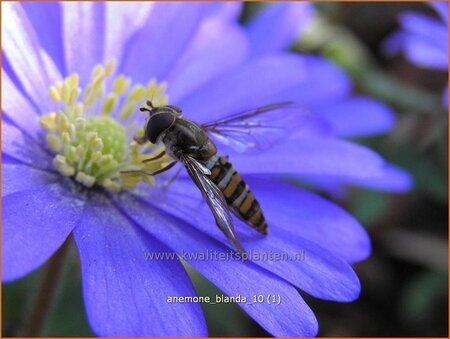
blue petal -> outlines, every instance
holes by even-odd
[[[211,258],[195,259],[192,255],[207,255],[207,253],[226,253],[226,247],[218,242],[186,224],[183,220],[158,210],[136,198],[128,196],[121,199],[120,203],[124,212],[153,236],[166,244],[180,255],[195,269],[202,274],[226,294],[233,297],[241,296],[247,298],[248,303],[237,303],[240,307],[252,317],[264,328],[273,335],[282,337],[289,336],[307,337],[317,335],[317,322],[312,312],[295,289],[283,280],[249,262],[226,260],[217,261]],[[270,305],[266,303],[251,303],[254,295],[275,295],[280,295],[282,302],[278,305]],[[174,202],[183,204],[183,200],[178,199]],[[189,215],[184,215],[183,219],[189,219]],[[157,223],[150,222],[157,219]],[[166,203],[160,199],[161,203]]]
[[[262,174],[291,174],[295,175],[302,174],[333,175],[345,178],[355,177],[362,178],[370,178],[381,174],[384,163],[381,157],[371,150],[362,146],[352,143],[331,138],[310,137],[312,138],[292,138],[282,143],[277,144],[267,151],[258,155],[235,153],[228,152],[230,155],[230,160],[241,173]]]
[[[16,159],[22,163],[35,167],[47,170],[52,168],[51,160],[51,156],[42,148],[40,144],[30,137],[28,136],[12,125],[2,120],[2,153]]]
[[[160,80],[164,80],[167,73],[183,51],[189,44],[197,29],[206,9],[205,5],[200,3],[172,3],[156,2],[151,12],[147,25],[132,38],[125,47],[127,51],[121,68],[123,72],[130,76],[136,81],[146,83],[152,78]]]
[[[181,55],[165,79],[169,82],[168,93],[171,102],[177,103],[184,98],[189,95],[199,87],[207,83],[217,77],[229,71],[244,61],[248,54],[248,42],[243,30],[238,24],[225,22],[216,18],[204,20],[189,45]]]
[[[83,208],[83,201],[72,194],[70,190],[57,183],[46,186],[45,189],[39,188],[13,193],[2,198],[2,281],[11,281],[24,276],[40,266],[62,245],[78,222]]]
[[[387,132],[393,128],[395,123],[395,116],[393,111],[387,106],[380,102],[367,97],[350,97],[352,98],[329,104],[327,103],[313,109],[315,114],[316,113],[327,121],[332,127],[336,135],[344,137],[353,137],[370,136]]]
[[[448,109],[448,83],[447,85],[444,89],[443,94],[443,103],[444,107],[447,107]]]
[[[13,121],[24,132],[34,139],[37,139],[37,134],[40,128],[38,121],[38,112],[36,112],[34,108],[16,87],[8,75],[2,69],[2,98],[3,96],[2,108],[4,112],[12,122]]]
[[[78,73],[82,88],[90,79],[91,72],[94,66],[102,61],[104,38],[104,3],[86,2],[61,2],[62,10],[62,32],[64,47],[64,54],[67,74]]]
[[[409,191],[413,186],[413,179],[407,172],[395,166],[388,164],[384,164],[380,173],[376,176],[368,178],[359,178],[355,177],[349,178],[342,178],[330,175],[331,176],[317,175],[298,175],[296,178],[309,184],[312,185],[321,191],[329,194],[339,199],[343,199],[347,195],[346,186],[350,185],[357,186],[374,190],[395,193],[403,193]]]
[[[350,94],[352,87],[350,79],[344,71],[322,57],[302,55],[302,66],[299,70],[304,76],[301,82],[296,86],[288,90],[283,92],[276,96],[275,100],[280,101],[292,100],[312,109],[317,105],[323,104],[324,100],[330,103],[343,98]]]
[[[401,52],[403,47],[404,41],[407,34],[403,31],[399,30],[393,33],[389,36],[387,38],[383,43],[382,47],[383,51],[386,55],[391,56],[391,57]]]
[[[3,164],[13,164],[22,165],[24,164],[20,161],[4,153],[2,153],[2,155],[1,160]]]
[[[65,74],[64,56],[63,52],[62,35],[61,36],[62,29],[61,10],[60,3],[54,2],[21,2],[22,5],[27,15],[35,30],[40,43],[54,61],[61,73]]]
[[[236,21],[238,20],[242,10],[243,4],[242,2],[237,2],[222,1],[218,2],[213,2],[209,3],[209,9],[208,16],[214,16],[223,20],[230,21]]]
[[[296,242],[299,236],[317,243],[331,252],[351,263],[361,261],[367,258],[370,253],[370,240],[364,228],[349,214],[338,206],[325,200],[320,197],[308,192],[274,180],[260,179],[250,176],[246,180],[262,207],[267,220],[269,220],[269,230],[276,227],[279,234],[285,237],[287,242]]]
[[[299,236],[295,242],[287,241],[285,235],[277,227],[272,227],[270,235],[265,237],[239,221],[236,226],[239,239],[246,250],[262,253],[284,253],[290,258],[286,260],[270,260],[252,261],[257,265],[279,276],[309,294],[318,298],[337,301],[349,301],[354,300],[358,297],[360,290],[360,285],[357,277],[349,265],[339,257],[323,248],[319,245]],[[201,197],[200,193],[190,180],[181,180],[172,184],[170,189],[165,192],[148,192],[145,198],[148,202],[174,215],[187,221],[195,228],[218,240],[229,247],[231,246],[220,231],[215,225],[211,212]],[[299,253],[305,253],[304,260],[295,260]]]
[[[447,27],[440,22],[434,19],[420,13],[407,11],[402,13],[399,18],[401,26],[404,30],[412,35],[415,35],[425,40],[435,49],[437,49],[444,53],[448,52],[448,34]]]
[[[305,64],[304,59],[296,55],[284,54],[270,56],[253,59],[247,63],[231,71],[201,87],[186,99],[181,101],[180,105],[187,116],[195,121],[202,122],[206,120],[211,121],[228,114],[236,113],[246,109],[251,109],[266,104],[273,103],[276,95],[281,92],[293,87],[306,80],[304,72]]]
[[[403,29],[395,33],[388,38],[384,44],[385,51],[389,54],[395,54],[402,50],[410,61],[421,67],[436,69],[448,69],[448,28],[443,24],[434,19],[428,17],[420,13],[412,12],[406,12],[401,15],[400,20]]]
[[[386,164],[383,169],[381,175],[370,179],[353,178],[345,183],[380,191],[395,193],[402,193],[407,192],[412,189],[413,185],[413,180],[409,173],[395,166],[390,165]]]
[[[446,2],[427,2],[427,4],[434,8],[434,9],[440,16],[443,20],[444,22],[448,24],[448,3]]]
[[[408,36],[405,41],[405,47],[404,45],[405,54],[408,60],[420,67],[442,70],[448,69],[447,54],[444,52],[436,48],[428,41],[420,37],[414,36]]]
[[[314,14],[314,10],[311,4],[306,2],[282,2],[280,3],[273,3],[269,5],[250,22],[248,26],[248,31],[251,43],[251,50],[253,55],[259,55],[272,52],[280,51],[287,48],[292,45],[312,20]]]
[[[148,18],[152,9],[154,4],[150,2],[135,2],[131,3],[125,2],[106,2],[105,7],[105,26],[104,31],[105,37],[104,46],[103,61],[105,64],[114,58],[120,65],[122,54],[126,53],[125,44],[129,38],[148,23]]]
[[[47,54],[41,47],[35,32],[24,11],[19,3],[5,3],[2,9],[2,18],[5,24],[2,30],[2,49],[9,61],[11,67],[25,90],[43,112],[50,110],[53,106],[48,95],[48,87],[61,78],[60,74],[53,62]]]
[[[299,181],[303,182],[309,187],[314,188],[315,191],[324,193],[331,198],[336,201],[340,201],[345,200],[348,196],[348,192],[344,186],[341,181],[332,176],[316,175],[298,175],[294,177]]]
[[[29,99],[29,98],[27,93],[14,71],[3,49],[2,50],[2,56],[1,54],[2,62],[2,75],[5,74],[9,77],[12,82],[21,93],[24,96],[28,98],[31,103],[33,101]]]
[[[88,316],[92,329],[100,336],[147,337],[206,336],[206,328],[200,304],[167,303],[167,298],[173,296],[195,296],[195,291],[187,275],[178,259],[166,260],[146,260],[146,251],[169,252],[169,249],[158,241],[148,236],[128,219],[119,213],[117,209],[102,198],[92,199],[86,207],[80,224],[73,233],[80,253],[83,282],[83,292]],[[153,223],[159,223],[157,219],[153,219]]]
[[[32,168],[26,165],[18,164],[3,163],[2,168],[2,196],[4,196],[21,191],[33,189],[53,183],[61,178],[60,175]]]

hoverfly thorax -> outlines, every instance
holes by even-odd
[[[149,112],[149,118],[145,130],[145,138],[154,144],[161,141],[165,146],[168,155],[177,160],[179,160],[181,153],[187,153],[197,159],[206,160],[213,156],[217,151],[215,146],[208,136],[205,130],[195,123],[182,117],[182,111],[178,107],[171,105],[167,105],[159,107],[154,107],[151,101],[147,101],[148,107],[143,107],[139,110]]]
[[[174,106],[168,105],[160,107],[154,107],[151,101],[147,101],[148,107],[144,107],[140,108],[141,111],[145,111],[149,112],[149,118],[145,130],[145,138],[151,142],[151,143],[155,144],[160,136],[170,128],[175,122],[178,117],[181,117],[181,110]]]

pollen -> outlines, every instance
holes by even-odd
[[[165,83],[158,83],[153,78],[146,86],[139,84],[132,85],[131,80],[122,74],[112,79],[111,75],[114,73],[114,62],[110,62],[106,66],[98,65],[93,69],[90,81],[83,90],[80,86],[78,74],[74,74],[57,83],[49,88],[49,96],[55,104],[55,111],[41,117],[40,124],[46,131],[46,143],[55,154],[52,165],[62,174],[89,188],[96,186],[115,192],[134,189],[141,183],[153,186],[155,182],[152,173],[166,166],[170,160],[167,156],[150,161],[142,161],[162,151],[149,143],[142,145],[135,143],[134,137],[143,135],[143,120],[138,108],[147,100],[152,100],[154,106],[166,105],[168,100]]]

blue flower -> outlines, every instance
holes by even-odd
[[[225,253],[231,247],[215,225],[211,214],[195,186],[184,175],[166,189],[161,184],[166,179],[120,175],[122,168],[163,167],[165,159],[145,166],[140,160],[155,149],[133,143],[132,137],[143,123],[137,109],[145,97],[178,105],[189,119],[200,123],[246,109],[286,99],[298,101],[314,113],[309,124],[262,155],[247,156],[228,150],[232,163],[244,177],[262,205],[270,226],[270,235],[264,238],[243,224],[237,224],[237,232],[246,250],[262,253],[306,253],[302,261],[282,260],[240,261],[184,258],[188,264],[229,296],[280,295],[280,305],[239,303],[240,307],[274,336],[315,336],[318,330],[317,319],[296,289],[323,300],[346,302],[355,300],[360,292],[360,283],[350,264],[366,259],[370,252],[370,240],[361,225],[340,207],[312,193],[285,183],[281,177],[293,176],[322,187],[339,188],[351,184],[389,191],[406,191],[411,185],[408,174],[387,164],[375,152],[341,138],[376,134],[389,131],[394,125],[394,116],[390,109],[370,98],[351,96],[351,83],[343,72],[320,57],[295,55],[282,51],[290,45],[313,14],[308,3],[281,3],[271,6],[245,28],[237,22],[241,3],[102,3],[78,2],[73,3],[9,3],[4,5],[3,52],[2,190],[3,218],[2,258],[4,283],[20,278],[43,265],[72,234],[77,246],[81,262],[84,300],[89,321],[94,332],[102,336],[206,336],[207,331],[204,317],[199,303],[167,303],[168,297],[195,296],[195,291],[180,261],[173,257],[162,260],[145,260],[146,253]]]
[[[436,11],[439,16],[438,18],[433,18],[418,12],[408,11],[401,14],[399,18],[401,29],[390,36],[386,41],[384,47],[386,52],[391,55],[401,52],[403,52],[408,60],[414,64],[420,67],[437,70],[448,70],[448,2],[429,2],[428,4]],[[444,104],[448,108],[448,85],[444,91]]]

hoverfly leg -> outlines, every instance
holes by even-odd
[[[153,173],[141,170],[123,170],[125,171],[120,171],[121,174],[138,173],[147,175],[152,176],[153,176]]]
[[[140,145],[142,145],[146,143],[148,141],[147,138],[143,137],[134,136],[133,138],[136,143]]]
[[[178,161],[173,161],[171,162],[166,166],[152,173],[152,175],[156,175],[164,172],[172,168],[177,162]]]
[[[180,166],[179,168],[172,177],[163,184],[163,188],[166,189],[167,189],[170,185],[177,177],[183,168],[183,167]]]
[[[166,153],[166,152],[164,149],[163,151],[156,155],[152,157],[144,159],[142,162],[144,163],[159,159],[165,155]]]
[[[132,173],[138,173],[147,175],[152,176],[162,173],[168,170],[174,166],[177,162],[178,161],[172,161],[174,162],[170,162],[169,164],[162,168],[154,172],[149,172],[141,170],[127,170],[121,171],[119,172],[125,174]]]

